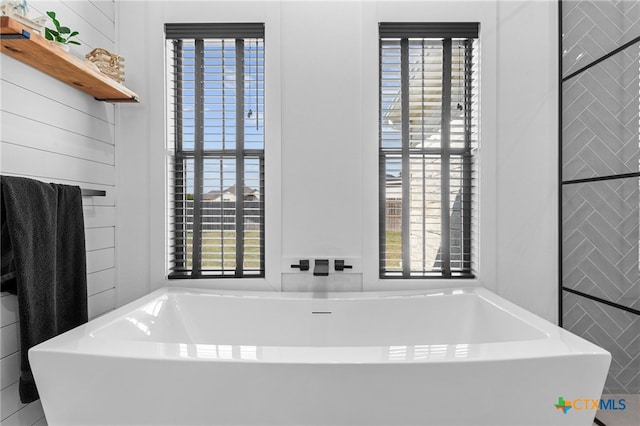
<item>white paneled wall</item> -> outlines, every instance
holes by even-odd
[[[380,280],[378,268],[378,120],[379,22],[480,22],[481,82],[482,87],[478,191],[478,282],[492,290],[553,322],[556,318],[557,294],[557,216],[557,57],[557,3],[545,1],[401,0],[353,1],[230,1],[202,1],[119,2],[119,38],[139,43],[122,43],[122,53],[127,59],[127,77],[144,102],[121,118],[118,127],[118,174],[120,207],[118,235],[128,243],[120,245],[117,253],[120,281],[127,283],[118,291],[119,301],[127,302],[165,285],[188,285],[269,290],[281,288],[281,274],[290,270],[282,259],[339,255],[362,259],[363,283],[367,290],[421,288],[453,284],[434,280]],[[166,149],[162,124],[165,120],[164,22],[265,22],[266,182],[266,235],[267,276],[265,280],[193,280],[187,284],[166,280]],[[527,56],[519,54],[526,45]]]
[[[115,136],[115,110],[113,105],[96,101],[92,97],[3,54],[0,58],[1,73],[0,128],[0,173],[37,179],[42,181],[76,185],[89,189],[107,190],[106,197],[83,197],[87,256],[89,317],[94,317],[115,308],[115,205],[116,195]],[[40,401],[26,405],[20,403],[18,393],[20,358],[18,332],[19,328],[17,300],[14,295],[2,292],[0,311],[0,376],[1,380],[0,425],[46,425]],[[72,53],[81,56],[98,46],[115,52],[115,6],[113,0],[98,1],[29,1],[31,16],[44,15],[46,11],[54,10],[62,23],[80,32],[79,39],[83,45],[72,48]]]

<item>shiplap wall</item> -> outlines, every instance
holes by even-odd
[[[115,308],[115,203],[116,195],[115,138],[115,110],[113,105],[96,101],[90,96],[50,77],[5,55],[1,55],[0,170],[1,174],[28,177],[48,182],[78,185],[84,188],[106,190],[107,197],[83,197],[86,239],[89,305],[89,316],[94,317]],[[17,301],[15,296],[2,292],[1,297],[0,359],[1,397],[0,406],[1,426],[16,425],[47,425],[40,401],[26,405],[20,403],[18,393],[19,364],[20,364]],[[62,24],[80,32],[78,39],[83,44],[71,52],[81,57],[95,47],[102,47],[115,52],[115,5],[113,0],[94,1],[29,1],[31,16],[44,15],[46,11],[55,10]]]

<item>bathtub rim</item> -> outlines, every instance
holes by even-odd
[[[170,293],[184,293],[239,298],[264,299],[311,300],[319,296],[311,293],[243,290],[224,290],[183,287],[163,287],[98,317],[89,322],[31,348],[29,354],[41,352],[74,353],[80,355],[86,355],[154,360],[158,359],[184,361],[294,364],[391,364],[481,362],[576,356],[596,356],[611,359],[609,352],[567,331],[482,287],[474,285],[456,288],[426,289],[388,291],[322,293],[322,299],[337,300],[376,300],[392,298],[454,296],[458,294],[473,294],[543,333],[545,337],[529,340],[468,344],[476,353],[467,357],[386,359],[380,355],[389,345],[367,346],[259,346],[271,355],[258,359],[246,359],[238,357],[212,359],[198,356],[172,355],[180,345],[187,349],[203,348],[215,346],[244,346],[240,345],[206,345],[191,343],[174,343],[110,339],[94,337],[92,332],[110,324],[136,309]],[[358,353],[358,358],[354,359],[354,353]],[[459,343],[446,346],[459,346]],[[415,347],[420,345],[406,345]]]

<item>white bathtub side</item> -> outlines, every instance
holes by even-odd
[[[564,414],[553,406],[559,397],[596,399],[600,397],[609,362],[605,355],[582,355],[524,360],[453,363],[319,364],[255,363],[209,361],[192,361],[91,356],[58,352],[35,352],[32,361],[49,426],[92,425],[342,425],[506,425],[591,425],[595,412],[575,411]]]
[[[30,359],[49,425],[276,425],[503,425],[591,425],[595,411],[571,410],[565,414],[554,406],[559,399],[599,399],[610,362],[610,354],[481,288],[476,294],[546,334],[547,338],[518,342],[506,342],[472,345],[422,345],[363,347],[255,347],[256,357],[243,357],[242,346],[120,341],[91,338],[93,332],[167,294],[165,290],[158,291],[31,350]],[[263,296],[270,298],[287,297],[306,299],[298,295]],[[341,293],[340,297],[359,297]]]

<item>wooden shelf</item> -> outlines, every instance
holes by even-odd
[[[6,54],[51,76],[93,96],[98,100],[113,103],[127,102],[132,103],[139,103],[139,98],[137,94],[103,74],[91,68],[81,60],[45,39],[41,36],[17,21],[3,15],[0,19],[0,41],[2,53]]]

